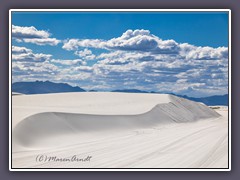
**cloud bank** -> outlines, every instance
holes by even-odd
[[[30,80],[49,80],[69,83],[75,85],[88,89],[95,89],[100,91],[118,89],[137,89],[149,91],[164,92],[168,92],[180,94],[187,94],[191,96],[205,96],[228,93],[228,47],[220,47],[197,46],[187,43],[179,43],[172,39],[168,40],[164,40],[152,34],[147,30],[126,30],[121,36],[107,40],[99,39],[71,39],[65,40],[62,48],[68,51],[72,51],[74,56],[78,56],[78,59],[67,60],[61,59],[54,59],[50,56],[42,54],[42,58],[46,60],[40,62],[44,65],[40,67],[33,65],[35,69],[24,69],[30,65],[24,62],[18,61],[18,68],[22,68],[20,75],[15,76],[15,82],[19,78]],[[13,54],[15,54],[15,60],[23,60],[26,55],[37,59],[32,51],[23,47],[13,47]],[[43,72],[47,72],[39,79],[41,72],[36,70],[38,68]],[[41,31],[40,36],[48,36]],[[90,60],[95,63],[89,64]],[[14,70],[15,75],[18,72]]]
[[[148,52],[152,54],[167,54],[172,55],[178,54],[183,56],[187,59],[211,59],[226,58],[228,54],[228,48],[224,47],[217,48],[205,47],[199,47],[192,45],[186,43],[180,44],[173,40],[172,39],[168,40],[163,40],[156,36],[150,33],[150,31],[141,29],[143,30],[128,30],[122,34],[122,36],[108,40],[94,39],[71,39],[64,42],[63,49],[70,51],[71,50],[77,50],[82,47],[94,48],[112,50],[128,51],[143,52]]]

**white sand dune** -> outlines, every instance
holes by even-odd
[[[197,168],[206,167],[219,168],[228,168],[228,123],[226,115],[226,109],[217,112],[203,104],[191,101],[171,95],[156,94],[100,93],[92,92],[94,93],[73,93],[13,96],[13,124],[12,128],[13,150],[13,167],[31,167],[42,168],[46,167],[99,168],[140,168],[144,167],[151,168]],[[77,155],[83,157],[88,156],[92,156],[91,162],[36,162],[36,157],[40,154],[44,154],[44,157],[56,156],[60,158],[65,158]]]

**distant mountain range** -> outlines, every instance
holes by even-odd
[[[201,102],[209,106],[213,106],[220,105],[228,106],[228,94],[224,94],[226,95],[218,95],[207,97],[203,97],[199,98],[189,97],[185,95],[184,96],[180,95],[175,95],[177,96],[185,98],[193,101],[200,102]]]
[[[228,94],[222,95],[218,95],[207,97],[193,98],[195,97],[189,97],[185,95],[180,95],[172,93],[170,93],[170,94],[187,99],[198,102],[201,102],[209,106],[221,105],[228,106]],[[164,92],[158,92],[150,91],[152,92],[143,91],[135,89],[125,89],[121,90],[115,90],[111,92],[117,92],[134,93],[150,93],[161,94]]]
[[[132,93],[149,93],[149,92],[136,89],[124,89],[120,90],[114,90],[110,92],[119,92]]]
[[[34,82],[16,82],[12,84],[12,92],[20,93],[25,94],[40,94],[53,93],[74,92],[85,92],[87,91],[77,86],[73,87],[66,83],[55,83],[48,81],[36,81]],[[203,97],[199,98],[189,97],[185,95],[179,95],[171,93],[174,95],[181,97],[198,102],[201,102],[209,106],[222,105],[228,106],[228,94],[224,95],[219,95],[207,97]],[[155,91],[149,92],[136,89],[122,89],[120,90],[114,90],[110,92],[114,92],[135,93],[162,93],[160,92],[153,92]],[[90,92],[97,92],[94,90],[90,90]]]
[[[26,94],[41,94],[52,93],[71,92],[85,92],[85,90],[77,86],[75,87],[70,86],[69,84],[63,83],[55,83],[48,81],[37,81],[33,82],[17,82],[12,84],[12,92],[14,92]]]

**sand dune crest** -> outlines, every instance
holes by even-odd
[[[14,143],[24,147],[34,148],[43,146],[44,147],[53,146],[56,139],[57,138],[64,135],[71,135],[92,134],[101,131],[113,131],[131,130],[145,128],[153,128],[158,125],[172,123],[193,122],[202,119],[219,117],[220,115],[213,110],[203,104],[191,101],[171,95],[165,95],[169,97],[171,102],[168,103],[158,104],[149,111],[145,113],[133,115],[102,115],[80,114],[73,113],[51,112],[37,113],[26,118],[16,125],[16,126],[13,130],[13,139]]]

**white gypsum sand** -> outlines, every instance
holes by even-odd
[[[108,93],[106,92],[82,92],[80,93],[67,93],[13,96],[12,99],[12,164],[13,168],[228,168],[228,113],[227,108],[220,107],[214,110],[201,103],[198,103],[174,96],[163,94]],[[83,158],[91,157],[90,161],[77,161],[70,158],[74,157]],[[42,162],[38,161],[39,156],[43,157]]]

